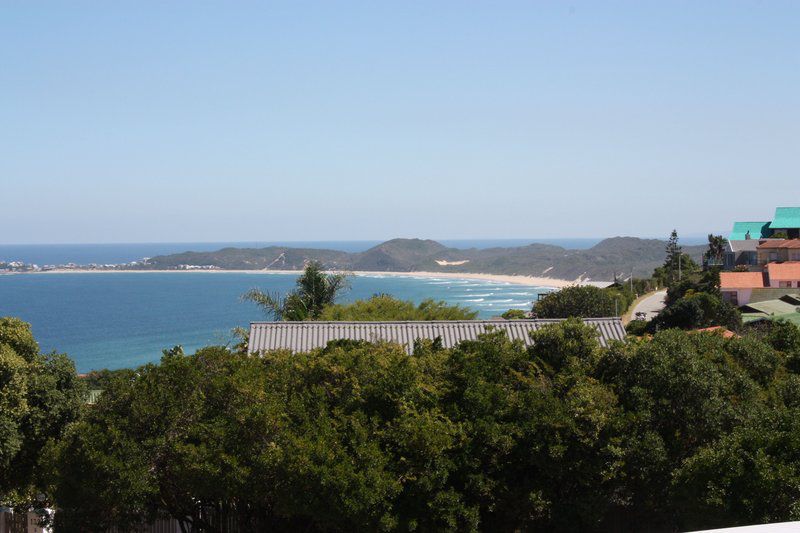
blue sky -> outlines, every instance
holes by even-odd
[[[776,205],[800,205],[800,2],[473,2],[463,1],[222,3],[184,2],[2,2],[0,17],[0,243],[384,239],[399,236],[441,238],[664,236],[674,227],[685,235],[727,231],[734,219],[769,219]]]

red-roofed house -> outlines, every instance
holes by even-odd
[[[757,246],[757,251],[758,263],[762,265],[772,262],[778,261],[782,262],[787,261],[800,261],[800,239],[770,239],[766,240],[761,240]]]
[[[720,272],[720,289],[724,299],[737,306],[749,303],[753,290],[765,287],[764,275],[759,272]]]
[[[769,286],[775,288],[796,288],[800,287],[800,262],[786,262],[782,263],[770,263],[766,265],[766,269],[769,281]]]

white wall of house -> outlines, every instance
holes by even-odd
[[[769,282],[769,286],[772,288],[796,288],[800,287],[800,280],[792,279],[777,279],[773,277],[770,277]]]
[[[25,533],[51,533],[53,529],[40,527],[39,524],[41,518],[36,512],[23,513],[24,519]],[[9,528],[11,521],[15,515],[13,512],[4,510],[0,512],[0,533],[10,533],[11,529]],[[52,517],[52,510],[48,510],[51,514]],[[15,516],[19,519],[18,515]]]
[[[724,299],[729,302],[735,305],[740,306],[748,304],[752,296],[753,288],[748,288],[744,289],[724,289],[721,291]]]

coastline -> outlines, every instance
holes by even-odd
[[[367,271],[349,271],[352,275],[364,277],[407,277],[489,281],[499,283],[506,283],[545,288],[560,288],[583,283],[577,280],[566,280],[554,278],[517,275],[510,275],[478,273],[432,272],[424,271],[402,272]],[[100,270],[90,269],[54,269],[54,270],[31,272],[21,272],[17,274],[77,274],[100,273],[136,273],[140,274],[153,273],[167,273],[171,274],[204,273],[214,274],[221,273],[229,273],[261,275],[280,274],[297,275],[301,274],[303,270],[225,270],[221,269],[207,270],[151,270],[129,269]]]

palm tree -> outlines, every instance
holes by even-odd
[[[334,303],[338,295],[348,287],[348,275],[343,273],[328,274],[324,272],[322,265],[316,261],[312,261],[307,264],[303,273],[296,281],[297,288],[283,297],[277,292],[265,292],[256,288],[252,289],[243,295],[243,299],[256,303],[272,320],[283,320],[296,321],[317,319],[325,307]]]

